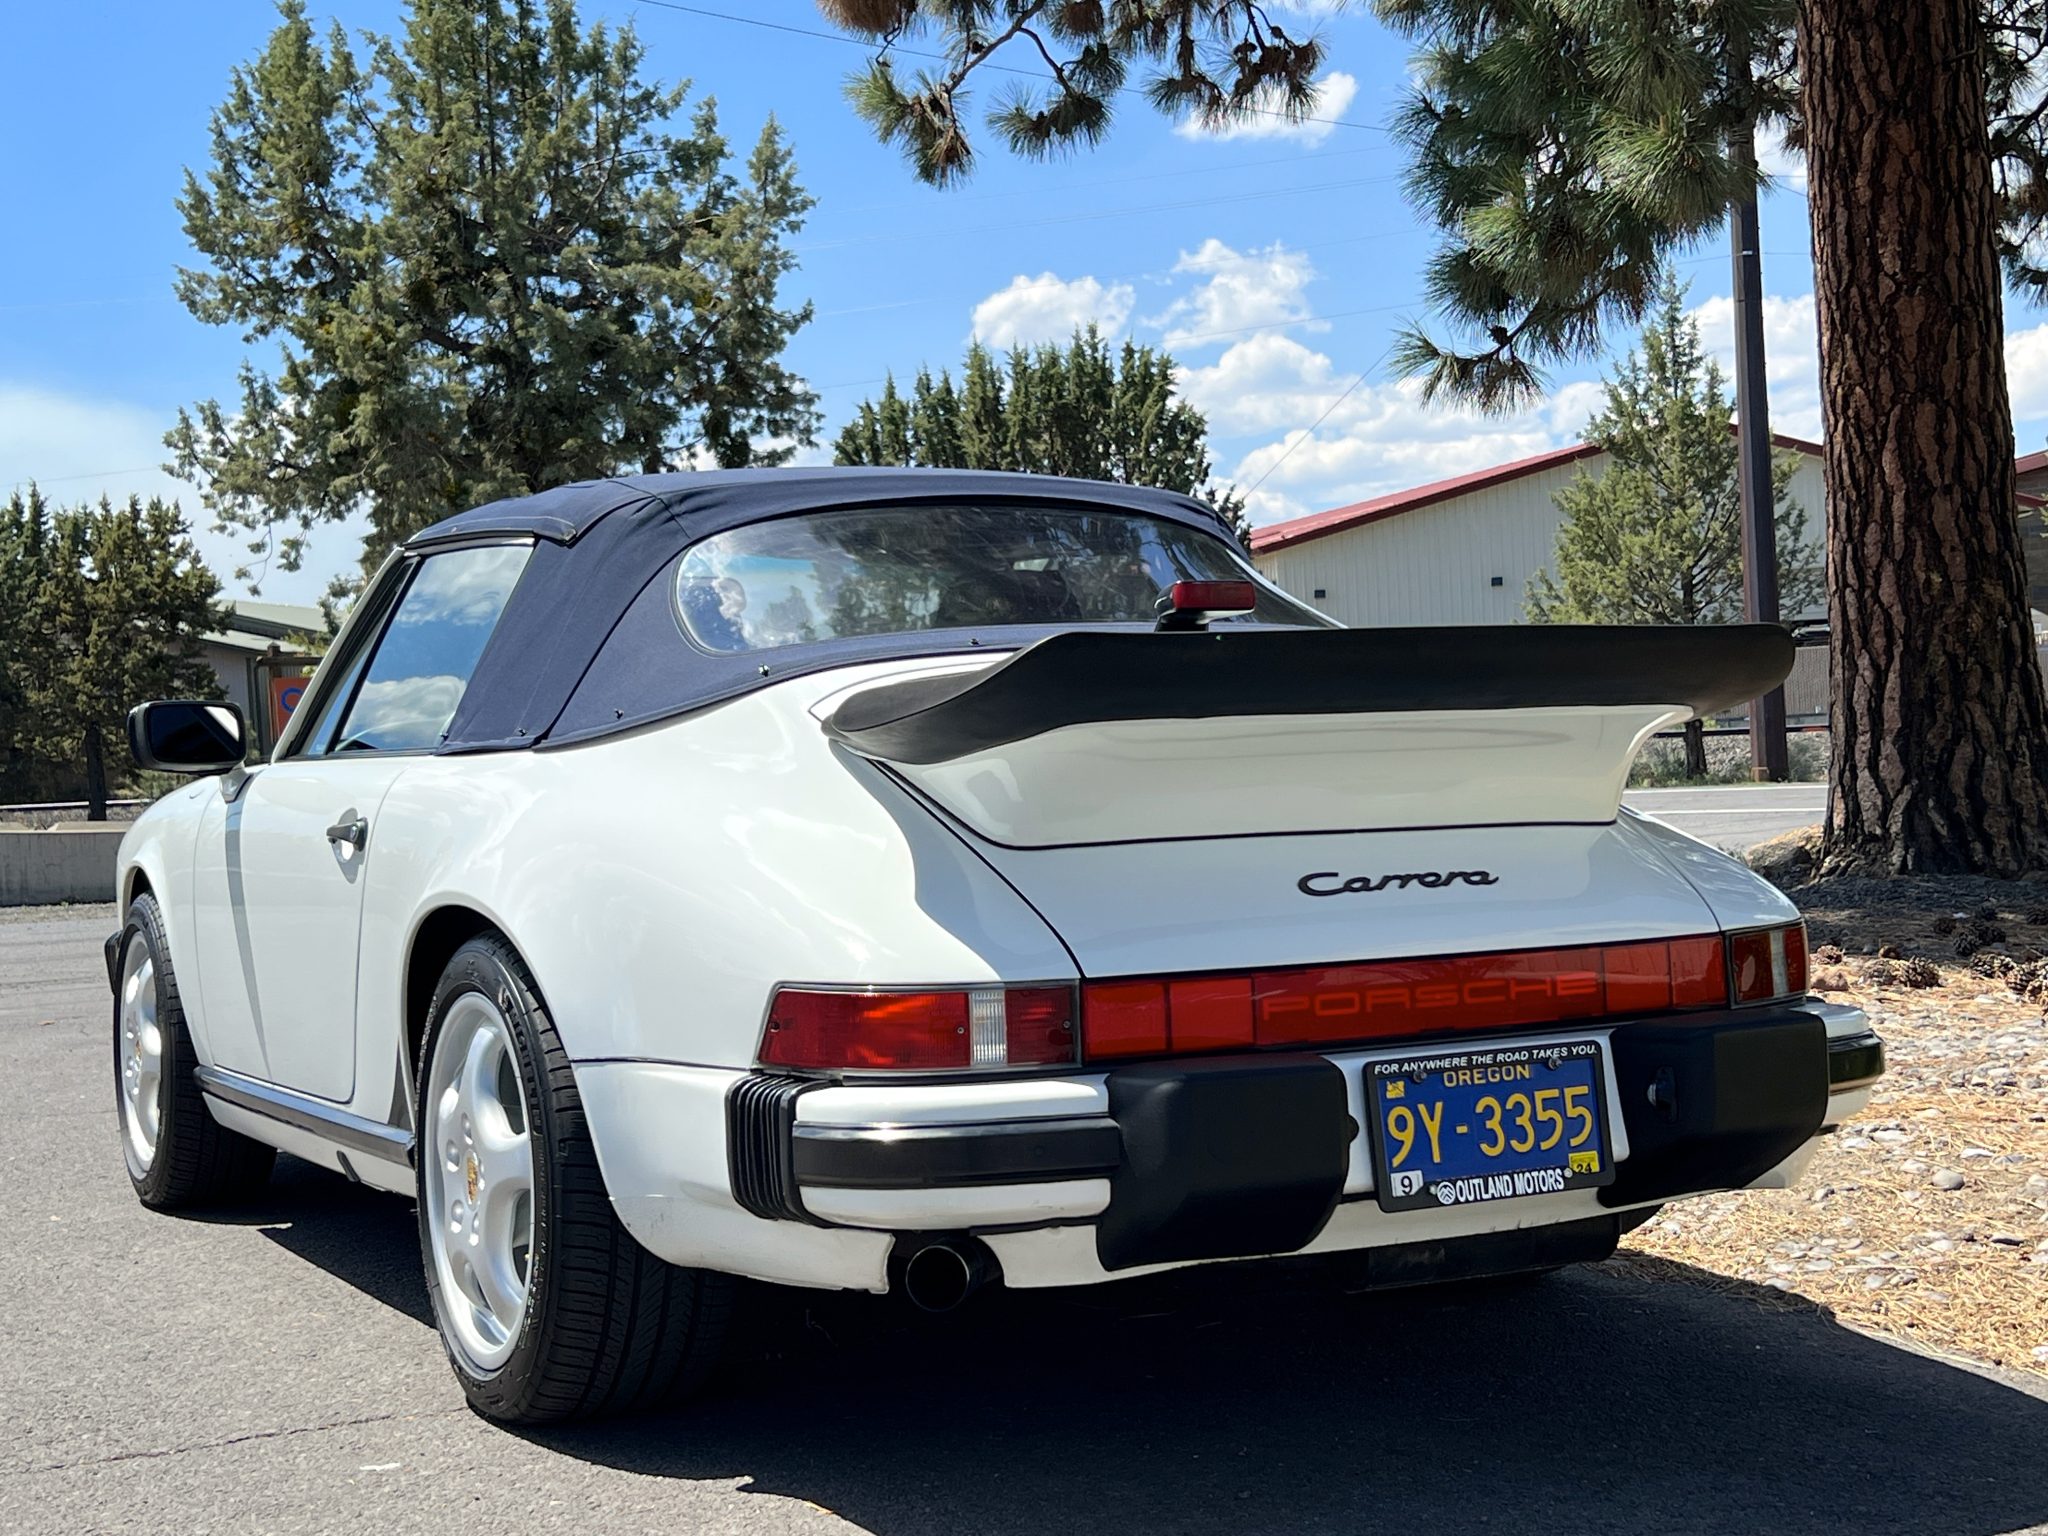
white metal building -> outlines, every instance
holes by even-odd
[[[1524,620],[1528,582],[1538,570],[1552,566],[1562,518],[1554,497],[1580,474],[1599,474],[1608,455],[1591,444],[1579,444],[1500,466],[1256,529],[1250,542],[1257,567],[1274,582],[1349,626],[1398,626],[1519,623]],[[1816,546],[1824,544],[1824,488],[1819,444],[1777,435],[1774,443],[1802,455],[1789,494],[1804,511]],[[1823,608],[1787,618],[1824,617]]]

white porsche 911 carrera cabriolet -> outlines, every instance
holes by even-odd
[[[1650,733],[1768,690],[1793,655],[1779,629],[1341,629],[1259,578],[1209,507],[1162,491],[948,470],[693,473],[578,484],[465,512],[413,538],[367,586],[268,763],[245,768],[241,719],[221,703],[145,703],[129,726],[142,765],[208,776],[156,803],[123,841],[117,885],[126,920],[107,945],[122,1148],[139,1198],[164,1209],[225,1200],[263,1180],[277,1148],[417,1201],[428,1289],[453,1369],[480,1412],[524,1422],[632,1406],[690,1385],[712,1364],[737,1277],[956,1303],[981,1284],[1070,1287],[1193,1262],[1321,1253],[1384,1285],[1538,1269],[1601,1257],[1663,1202],[1705,1191],[1784,1185],[1883,1071],[1883,1048],[1862,1013],[1809,999],[1804,926],[1784,896],[1721,853],[1619,806],[1629,762]]]

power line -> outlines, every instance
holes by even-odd
[[[672,0],[633,0],[640,5],[856,47],[865,52],[875,49],[869,41],[836,32],[734,14]],[[1387,134],[1384,126],[1344,119],[1307,116],[1294,117],[1281,110],[1246,106],[1238,110],[1285,119],[1291,123],[1310,123]],[[891,43],[880,50],[945,63],[956,62],[944,53]],[[1044,72],[985,62],[977,67],[993,72],[1050,82],[1055,78]],[[1143,97],[1145,93],[1136,87],[1121,87],[1115,94]]]
[[[1078,180],[1062,177],[1057,188],[1062,196],[1073,192],[1196,176],[1217,177],[1245,171],[1382,154],[1376,146],[1288,155],[1214,165],[1195,165],[1123,176]],[[932,188],[930,196],[861,205],[824,207],[820,210],[835,216],[931,207],[931,198],[941,196],[951,205],[1044,195],[1046,189],[1035,185],[992,191],[965,192],[950,190],[941,193]]]
[[[1383,351],[1380,358],[1359,373],[1341,394],[1331,402],[1302,435],[1292,440],[1282,452],[1244,493],[1248,499],[1291,455],[1302,442],[1309,440],[1334,411],[1348,399],[1389,354]]]
[[[1254,247],[1243,253],[1233,253],[1232,260],[1194,267],[1151,267],[1111,273],[1087,273],[1101,283],[1168,278],[1179,272],[1206,275],[1245,268],[1276,257],[1382,240],[1397,236],[1401,231],[1377,231],[1369,233],[1290,245],[1275,241],[1279,249]],[[819,320],[960,302],[954,295],[925,295],[920,297],[816,311],[813,318]],[[1348,314],[1376,312],[1368,310],[1343,312],[1319,318],[1341,318]]]
[[[1219,197],[1206,196],[1153,204],[1133,205],[974,226],[958,226],[929,230],[893,230],[865,236],[852,236],[790,247],[792,254],[805,254],[847,247],[949,236],[1003,233],[1018,229],[1091,222],[1134,215],[1214,207],[1379,184],[1400,179],[1397,175],[1347,179],[1283,188],[1271,188]],[[1376,238],[1392,238],[1405,230],[1382,231]]]
[[[106,470],[48,477],[27,477],[16,482],[14,488],[18,489],[33,484],[38,486],[59,484],[91,479],[103,479],[161,470],[159,463],[131,468]]]

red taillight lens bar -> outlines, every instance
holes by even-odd
[[[1084,983],[1083,1038],[1088,1060],[1293,1045],[1326,1045],[1438,1034],[1483,1032],[1581,1020],[1726,1006],[1732,1001],[1726,948],[1720,935],[1604,946],[1277,970],[1230,977]]]
[[[1069,1063],[1075,1060],[1074,989],[1070,986],[992,988],[918,991],[779,989],[772,1000],[761,1052],[762,1064],[811,1069],[941,1070]]]
[[[1802,995],[1808,987],[1807,935],[1803,923],[1731,934],[1728,938],[1731,976],[1731,1000],[1738,1004],[1765,1002]]]
[[[1077,1061],[1077,1034],[1088,1061],[1291,1046],[1326,1046],[1435,1035],[1475,1033],[1770,1002],[1804,994],[1808,967],[1804,924],[1611,945],[1283,969],[1240,974],[1094,981],[1080,987],[1080,1030],[1075,1028],[1075,988],[1065,985],[892,991],[782,987],[774,994],[760,1055],[763,1065],[822,1070],[933,1071],[1067,1065]]]

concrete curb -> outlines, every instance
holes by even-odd
[[[75,823],[44,830],[0,829],[0,907],[73,902],[105,902],[113,899],[118,849],[128,824],[83,825]]]

